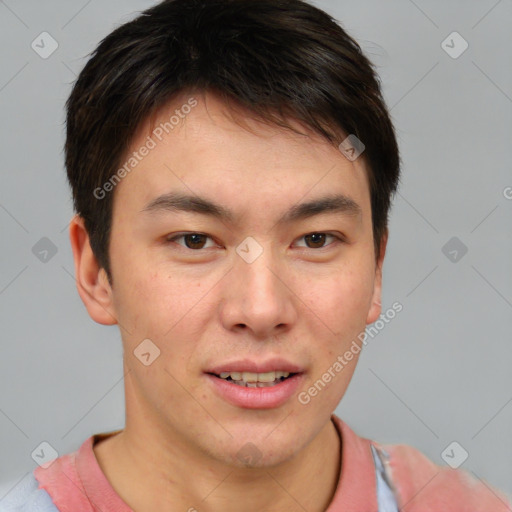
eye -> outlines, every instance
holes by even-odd
[[[165,241],[176,243],[188,249],[198,251],[210,247],[214,247],[215,245],[212,238],[205,234],[192,232],[190,233],[183,233],[168,237]],[[325,245],[327,240],[331,239],[335,241],[343,242],[343,238],[339,236],[327,233],[315,232],[303,236],[299,240],[303,239],[306,241],[306,245],[302,245],[298,244],[299,247],[305,247],[311,249],[321,249],[334,244],[332,243]],[[206,245],[208,240],[213,241],[210,246]],[[177,242],[182,239],[184,243]]]
[[[320,248],[327,247],[324,245],[327,238],[335,239],[341,242],[343,241],[341,237],[331,234],[319,232],[316,232],[305,235],[300,238],[305,240],[307,244],[313,244],[311,245],[306,245],[307,248]],[[332,245],[331,243],[327,245]]]
[[[178,240],[183,239],[185,242],[184,247],[189,249],[196,250],[204,249],[206,240],[208,239],[212,240],[210,236],[200,233],[184,233],[167,238],[167,242],[175,242]],[[178,243],[179,246],[184,244]]]

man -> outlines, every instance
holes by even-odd
[[[381,315],[382,267],[386,249],[388,211],[399,180],[399,154],[394,133],[373,68],[358,46],[326,13],[298,0],[166,0],[111,33],[101,43],[78,78],[67,104],[66,165],[76,211],[70,229],[78,291],[92,319],[103,325],[119,324],[124,350],[126,425],[123,430],[90,437],[78,450],[37,469],[31,482],[0,508],[10,509],[77,511],[228,511],[241,509],[259,511],[511,511],[506,497],[462,471],[437,467],[411,446],[384,446],[358,436],[333,413],[350,383],[364,340],[364,329]]]

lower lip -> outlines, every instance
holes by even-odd
[[[238,385],[216,376],[207,373],[207,376],[214,387],[215,391],[225,400],[236,406],[248,409],[267,409],[276,408],[284,404],[297,390],[303,378],[303,374],[296,374],[272,386],[260,388],[251,388]]]

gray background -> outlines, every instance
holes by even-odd
[[[383,311],[399,300],[404,310],[364,348],[353,382],[336,412],[359,434],[384,443],[411,443],[438,464],[446,465],[440,454],[455,440],[470,454],[461,467],[512,494],[512,341],[512,258],[512,188],[512,65],[512,0],[458,1],[345,1],[323,0],[315,3],[338,19],[376,64],[396,128],[403,159],[402,187],[396,198],[390,224],[391,235],[384,272]],[[0,499],[36,465],[30,454],[44,440],[62,454],[75,450],[89,435],[124,427],[122,348],[117,328],[97,325],[89,317],[77,293],[67,229],[73,210],[63,168],[64,103],[87,55],[107,32],[156,2],[139,0],[69,1],[0,0],[0,138],[1,150],[0,225],[2,240],[0,255],[0,318],[3,334],[0,366]],[[30,46],[43,30],[49,32],[60,46],[48,59],[42,59]],[[440,44],[455,30],[470,44],[459,58],[450,57]],[[51,240],[58,252],[43,262],[31,250],[43,236]],[[456,246],[441,250],[452,237],[459,238]],[[462,257],[461,242],[469,249]],[[455,459],[463,453],[456,447]]]

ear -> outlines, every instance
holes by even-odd
[[[371,305],[368,314],[366,323],[370,324],[374,322],[379,318],[382,309],[381,304],[382,278],[382,268],[388,240],[388,233],[387,229],[385,233],[382,237],[380,244],[380,253],[376,265],[374,283],[374,288]]]
[[[85,228],[83,219],[76,214],[71,221],[69,231],[70,239],[73,252],[75,272],[75,278],[78,292],[91,318],[98,323],[105,325],[113,325],[117,323],[113,305],[113,296],[111,287],[104,269],[100,268],[91,248],[90,243],[89,236]]]

